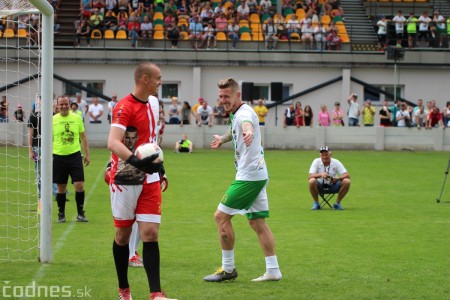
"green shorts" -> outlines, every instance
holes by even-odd
[[[269,217],[268,198],[267,200],[266,186],[269,180],[253,181],[249,181],[235,180],[230,186],[223,197],[218,209],[223,212],[230,215],[241,214],[246,214],[248,219],[266,218]]]

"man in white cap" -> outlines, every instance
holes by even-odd
[[[316,158],[312,163],[310,168],[308,177],[309,181],[309,189],[314,201],[312,208],[312,210],[317,210],[321,208],[318,198],[319,192],[324,193],[338,193],[336,202],[333,206],[334,209],[339,210],[344,210],[340,203],[347,193],[350,187],[350,176],[349,174],[343,165],[339,160],[331,158],[331,150],[328,146],[320,147],[320,158]]]

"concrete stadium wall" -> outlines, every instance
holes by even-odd
[[[340,128],[332,127],[293,127],[271,126],[262,128],[262,137],[264,149],[310,150],[317,149],[326,144],[334,149],[349,150],[359,150],[396,151],[405,150],[428,151],[450,151],[450,130],[444,130],[440,128],[429,130],[413,128],[356,127],[344,127]],[[186,133],[196,148],[208,148],[214,134],[223,134],[230,127],[225,125],[209,127],[205,126],[187,125],[180,127],[176,125],[166,125],[162,146],[164,150],[174,149],[175,142],[180,139],[182,134]],[[27,131],[26,124],[13,122],[0,123],[0,144],[11,146],[27,146]],[[90,147],[106,148],[109,131],[109,123],[101,124],[86,124],[86,131]],[[225,148],[231,149],[231,143],[226,143]]]

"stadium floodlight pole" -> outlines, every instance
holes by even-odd
[[[52,230],[51,225],[52,217],[52,126],[53,104],[53,60],[54,10],[47,0],[29,0],[30,3],[38,9],[42,15],[42,49],[41,92],[41,173],[41,200],[40,233],[40,244],[39,259],[41,263],[50,263],[52,260]]]

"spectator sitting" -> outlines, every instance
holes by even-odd
[[[266,24],[263,25],[263,30],[265,38],[265,43],[266,49],[270,50],[271,49],[276,49],[277,44],[278,40],[277,30],[274,24],[273,23],[272,18],[269,17],[266,21]]]
[[[328,34],[326,37],[327,42],[328,50],[340,50],[341,46],[341,40],[338,34],[338,28],[332,21],[329,26],[328,33]]]
[[[86,19],[82,19],[78,26],[76,30],[76,37],[77,37],[75,45],[77,47],[79,47],[81,43],[81,38],[84,37],[86,38],[88,48],[90,45],[90,27],[87,20]]]
[[[216,30],[218,32],[227,32],[228,22],[225,16],[224,12],[220,11],[218,15],[215,20]]]
[[[118,31],[119,30],[127,30],[128,17],[126,12],[121,10],[117,16]]]
[[[172,16],[176,16],[177,14],[177,7],[174,2],[174,0],[169,0],[169,1],[164,8],[164,14],[167,15],[170,13]]]
[[[92,7],[97,10],[99,14],[103,16],[105,12],[105,4],[103,0],[93,0],[92,3]]]
[[[187,0],[182,0],[180,4],[177,8],[177,14],[179,19],[189,19],[189,15],[190,11],[189,6],[186,1]]]
[[[140,30],[141,32],[141,36],[143,39],[147,39],[150,41],[152,40],[153,34],[153,26],[151,22],[150,23],[150,18],[147,16],[145,16],[142,23],[141,24]]]
[[[183,134],[182,137],[182,139],[176,142],[175,147],[175,152],[179,153],[182,152],[188,153],[192,153],[193,148],[193,144],[188,138],[187,134]]]
[[[221,13],[225,14],[226,12],[226,11],[225,7],[224,7],[222,2],[219,2],[219,3],[214,10],[214,15],[216,18],[220,16],[220,12]],[[216,23],[217,25],[217,20]]]
[[[312,163],[310,168],[308,177],[309,181],[309,189],[314,201],[312,208],[312,210],[316,210],[320,209],[318,197],[319,192],[324,193],[338,193],[336,202],[333,206],[334,209],[341,210],[343,209],[341,202],[346,195],[350,187],[350,176],[349,174],[343,165],[339,160],[331,158],[332,154],[330,149],[326,146],[320,148],[320,158],[316,158]]]
[[[129,19],[127,26],[128,34],[128,38],[131,38],[131,45],[134,49],[136,47],[136,43],[138,36],[139,38],[140,29],[141,25],[140,24],[137,20],[136,16],[132,15],[134,16],[130,16]]]
[[[111,30],[116,31],[117,27],[117,18],[113,10],[109,9],[105,13],[103,25],[103,30]]]
[[[230,23],[228,25],[228,38],[232,40],[232,49],[235,49],[237,44],[237,41],[239,41],[239,27],[236,23],[234,19],[232,19]]]
[[[90,18],[89,24],[92,30],[93,29],[101,29],[103,25],[103,15],[99,14],[99,10],[96,8],[95,7],[92,11],[93,13]]]
[[[302,27],[301,32],[301,38],[304,49],[306,50],[306,42],[309,41],[311,51],[313,49],[314,39],[313,32],[314,34],[314,29],[312,26],[312,21],[308,20]]]
[[[202,31],[203,33],[203,28],[201,23],[199,22],[199,18],[198,16],[194,16],[193,20],[189,25],[189,30],[190,34],[189,35],[189,39],[191,43],[192,48],[197,49],[196,44],[199,42],[198,48],[202,48],[204,41]]]
[[[242,0],[240,5],[237,8],[237,19],[238,21],[243,20],[248,20],[249,18],[250,9],[245,0]]]
[[[212,39],[213,40],[214,48],[215,49],[217,49],[217,42],[216,37],[215,30],[213,27],[213,21],[211,21],[207,23],[209,24],[204,28],[204,38],[206,39],[207,43],[207,49],[210,49],[210,45]]]
[[[268,11],[270,8],[272,4],[271,0],[261,0],[260,2],[260,6],[262,11]]]
[[[256,0],[247,0],[247,5],[249,8],[249,14],[253,14],[254,13],[259,14],[259,8],[258,4]]]
[[[26,118],[24,110],[23,110],[21,105],[19,104],[16,111],[14,111],[14,119],[18,122],[24,122],[25,117]]]

